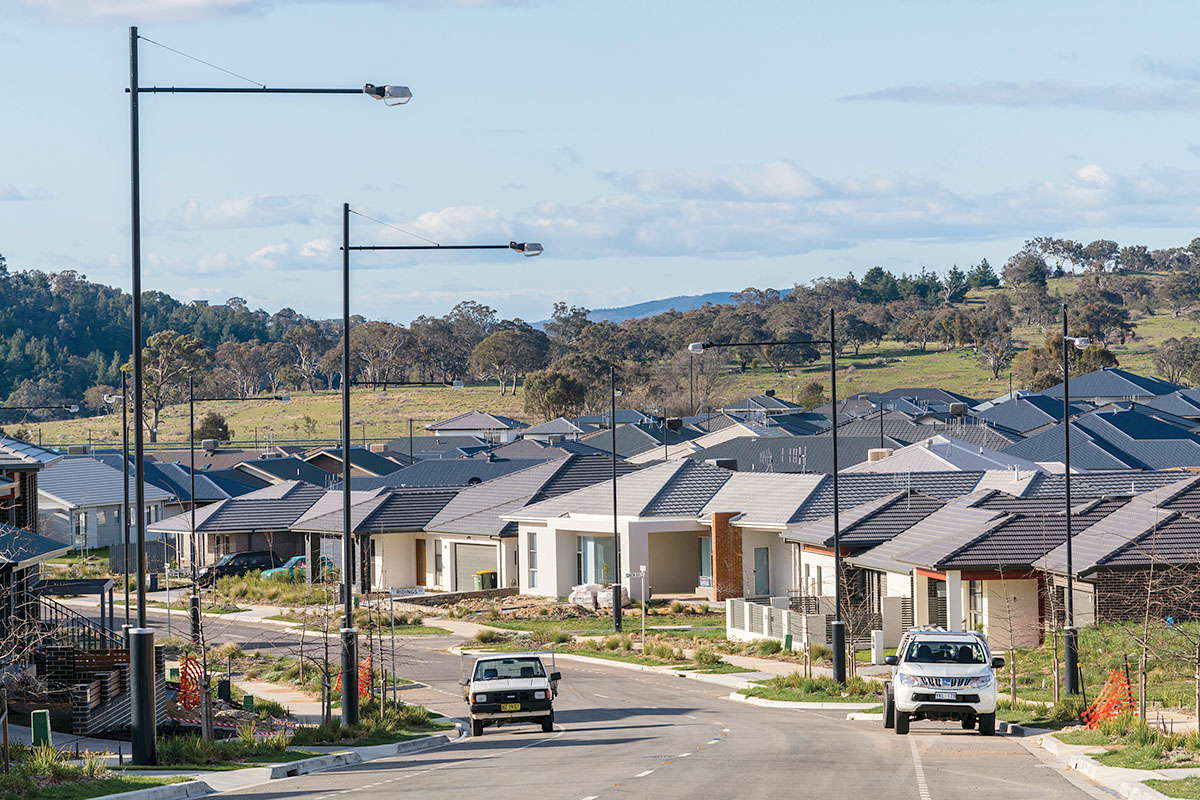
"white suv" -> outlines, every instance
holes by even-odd
[[[884,725],[901,735],[907,734],[912,720],[960,720],[963,729],[973,729],[977,723],[981,735],[994,736],[997,693],[995,669],[1003,666],[1004,658],[992,656],[983,635],[972,632],[951,632],[940,630],[915,629],[905,634],[895,655],[886,657],[885,662],[892,666],[892,680],[884,685]]]

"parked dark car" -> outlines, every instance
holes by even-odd
[[[227,554],[213,565],[201,568],[198,572],[198,582],[200,586],[212,586],[219,578],[231,576],[239,576],[251,573],[259,573],[263,570],[281,566],[285,562],[279,555],[271,551],[247,551]]]

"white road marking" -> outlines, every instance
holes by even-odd
[[[926,781],[922,763],[918,751],[915,739],[909,739],[910,748],[913,760],[919,796],[921,800],[930,800],[931,796]]]
[[[682,753],[677,757],[681,758],[689,756],[693,754],[689,752],[687,753]]]
[[[598,796],[589,796],[582,799],[583,800],[597,800]]]
[[[595,696],[601,698],[606,699],[610,699],[608,696],[601,694],[596,693]]]
[[[636,778],[640,778],[645,777],[653,773],[655,770],[646,770],[634,776]]]

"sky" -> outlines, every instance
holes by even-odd
[[[321,319],[340,315],[341,204],[352,205],[352,244],[461,243],[542,242],[546,252],[533,260],[511,253],[354,253],[352,303],[355,313],[404,323],[421,314],[443,315],[460,300],[477,299],[507,318],[545,319],[556,300],[597,309],[684,294],[776,287],[883,266],[897,273],[989,262],[998,267],[1029,238],[1043,234],[1167,248],[1200,236],[1200,63],[1193,45],[1200,9],[1192,2],[742,2],[469,0],[0,0],[0,249],[10,269],[75,270],[95,281],[130,287],[128,26],[139,25],[142,86],[235,86],[358,87],[365,83],[408,85],[414,100],[393,108],[364,96],[141,95],[143,288],[218,303],[236,295],[271,312],[287,307]]]

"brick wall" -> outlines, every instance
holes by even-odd
[[[37,477],[36,472],[20,472],[16,474],[18,481],[19,498],[16,505],[14,524],[18,527],[40,534],[38,514]]]
[[[739,514],[737,512],[713,512],[711,519],[713,571],[713,577],[715,600],[719,602],[732,598],[740,598],[744,596],[743,544],[741,530],[730,524],[730,520]]]

